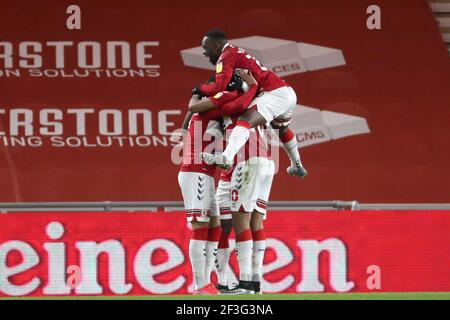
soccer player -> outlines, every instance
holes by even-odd
[[[258,145],[257,152],[246,150],[247,160],[241,162],[234,166],[231,170],[223,171],[216,192],[217,202],[219,206],[222,229],[222,235],[219,243],[218,264],[218,289],[224,294],[236,294],[261,293],[260,283],[262,278],[262,266],[265,250],[265,236],[263,226],[263,222],[266,218],[267,205],[274,173],[274,164],[267,149],[260,146],[266,145],[262,138],[264,134],[260,132],[252,132],[246,146],[253,145]],[[230,289],[227,282],[227,270],[230,253],[228,249],[228,239],[230,232],[229,223],[231,218],[236,235],[236,247],[239,269],[239,285]]]
[[[189,244],[189,256],[194,278],[194,294],[218,294],[217,289],[212,286],[206,277],[206,271],[214,253],[214,240],[219,237],[221,232],[219,224],[217,220],[218,212],[217,205],[215,199],[214,175],[216,170],[213,166],[205,164],[200,158],[200,152],[210,143],[204,137],[208,126],[208,122],[199,118],[197,114],[188,114],[184,122],[183,127],[189,129],[183,140],[183,160],[178,177],[178,181],[182,192],[187,220],[191,224],[192,232]]]
[[[212,98],[202,100],[199,95],[194,94],[189,103],[189,111],[183,123],[183,128],[189,128],[183,147],[183,161],[178,178],[184,201],[187,219],[191,224],[193,230],[189,246],[189,255],[194,276],[194,294],[218,294],[217,290],[210,282],[210,275],[214,266],[215,256],[221,233],[219,215],[215,198],[214,180],[215,166],[205,164],[200,157],[200,152],[209,146],[209,141],[205,138],[205,134],[213,118],[217,118],[227,114],[241,114],[255,96],[257,85],[252,83],[255,79],[248,75],[247,80],[250,87],[247,93],[242,94],[237,91],[227,92],[227,101],[221,100],[222,108],[209,112],[210,118],[200,116],[196,110],[200,108],[215,108]],[[236,77],[230,84],[227,89],[234,89],[241,85]],[[217,94],[216,101],[224,94]],[[236,99],[230,103],[224,103]]]
[[[223,171],[216,194],[222,222],[222,235],[219,243],[218,258],[218,289],[225,294],[239,294],[260,292],[260,283],[262,276],[262,265],[265,249],[265,238],[263,225],[274,172],[274,164],[271,160],[265,135],[259,126],[256,130],[252,130],[250,137],[245,146],[244,152],[237,155],[243,157],[233,168],[233,170]],[[227,282],[227,269],[229,257],[228,240],[231,229],[230,218],[237,236],[236,248],[240,273],[238,286],[229,290]],[[230,102],[212,111],[200,113],[200,116],[211,120],[219,115],[224,115],[225,111]],[[220,106],[225,99],[233,98],[231,91],[222,93],[210,98],[210,105]],[[226,118],[224,122],[232,129],[240,113],[235,112],[235,116]],[[195,106],[195,111],[199,112],[209,110],[206,103]],[[248,83],[245,73],[239,74]]]
[[[221,155],[207,153],[201,154],[207,163],[216,164],[225,168],[229,167],[237,153],[249,138],[251,128],[269,123],[277,119],[287,123],[292,115],[295,108],[297,99],[294,91],[287,83],[265,67],[257,60],[245,51],[228,43],[226,35],[223,31],[215,29],[206,33],[202,41],[205,55],[213,65],[216,65],[216,82],[195,87],[198,93],[206,95],[213,95],[224,90],[232,76],[235,69],[249,69],[259,84],[261,94],[251,103],[250,107],[240,116],[236,125],[232,132],[225,150]],[[308,174],[301,162],[297,146],[297,140],[294,133],[285,125],[279,132],[282,143],[291,161],[291,165],[287,169],[288,174],[304,177]]]

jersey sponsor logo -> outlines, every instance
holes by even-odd
[[[218,99],[222,97],[223,96],[223,92],[221,92],[217,93],[215,96],[214,94],[214,99]]]
[[[224,63],[221,62],[217,63],[216,68],[216,73],[221,73],[223,69],[223,64]]]

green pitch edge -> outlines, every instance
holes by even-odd
[[[137,296],[72,296],[50,297],[0,297],[0,300],[15,300],[19,299],[28,300],[186,300],[273,300],[450,300],[450,292],[403,292],[401,293],[332,293],[310,294],[274,294],[252,295],[220,296],[206,296],[184,295],[159,295]]]

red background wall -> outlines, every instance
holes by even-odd
[[[160,46],[152,50],[154,62],[162,65],[160,78],[88,79],[0,78],[0,108],[28,107],[37,110],[50,107],[66,108],[73,107],[118,108],[183,109],[188,101],[191,88],[207,78],[211,72],[184,66],[179,51],[199,45],[204,32],[214,27],[223,28],[231,38],[259,35],[317,44],[342,49],[347,62],[346,66],[285,77],[296,91],[301,103],[327,110],[362,116],[367,120],[371,133],[303,148],[302,155],[310,174],[305,180],[298,181],[281,171],[275,178],[272,194],[273,200],[309,200],[354,199],[364,202],[449,202],[450,177],[447,167],[450,160],[448,124],[450,120],[450,63],[435,21],[425,0],[377,1],[382,11],[382,30],[369,31],[366,27],[366,9],[373,1],[319,1],[315,0],[239,2],[181,1],[160,2],[140,1],[80,1],[76,3],[82,8],[82,31],[69,31],[65,28],[67,1],[0,1],[0,40],[9,42],[70,40],[75,41],[160,41]],[[170,162],[170,149],[161,147],[144,149],[130,148],[91,149],[51,148],[8,148],[0,145],[0,201],[177,200],[181,200],[177,182],[178,168]],[[282,169],[287,163],[287,158],[282,154]],[[180,115],[175,121],[180,126],[182,119]],[[8,127],[3,118],[2,127]],[[11,162],[15,169],[11,173]]]

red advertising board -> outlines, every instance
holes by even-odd
[[[192,279],[187,249],[190,232],[187,228],[183,213],[114,213],[9,213],[0,215],[0,296],[95,295],[123,295],[184,294],[192,291]],[[326,211],[272,212],[266,224],[267,250],[263,270],[264,275],[263,288],[265,292],[293,293],[310,292],[359,292],[450,291],[450,213],[441,211],[380,211],[376,212]],[[235,281],[236,261],[232,253],[230,281]]]
[[[67,10],[71,2],[52,0],[0,1],[0,182],[0,202],[41,201],[181,201],[181,193],[176,191],[179,165],[172,160],[172,148],[179,141],[170,134],[181,125],[192,88],[210,78],[213,68],[198,50],[204,33],[215,27],[224,29],[231,42],[245,48],[288,82],[297,93],[299,103],[292,123],[300,144],[303,161],[309,172],[308,178],[300,182],[285,174],[288,158],[281,151],[280,170],[274,181],[272,200],[322,200],[341,199],[365,202],[449,202],[450,176],[447,169],[450,157],[448,124],[450,120],[450,69],[448,55],[437,25],[426,0],[377,1],[382,29],[369,29],[373,0],[319,1],[314,0],[241,2],[181,1],[76,1],[80,11],[80,29],[71,30],[67,27],[74,11]]]

